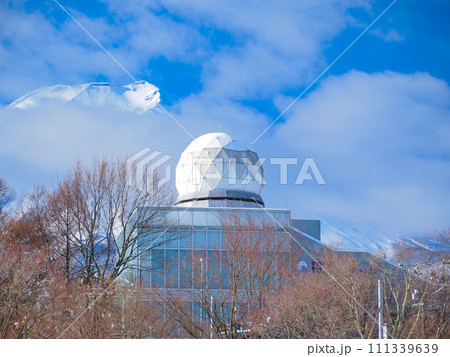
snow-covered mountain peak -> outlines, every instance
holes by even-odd
[[[328,218],[327,220],[321,220],[321,236],[323,243],[335,249],[347,251],[353,251],[368,252],[374,254],[378,253],[382,251],[389,253],[392,248],[392,244],[396,239],[385,237],[381,235],[366,234],[336,219],[332,219]]]
[[[43,87],[26,94],[9,105],[9,107],[21,109],[27,109],[35,107],[46,102],[55,101],[64,103],[69,102],[80,103],[92,107],[99,107],[104,106],[127,111],[146,111],[153,108],[159,103],[160,99],[159,89],[155,86],[145,81],[139,81],[125,86],[121,86],[107,83],[91,83],[76,85],[58,85]]]

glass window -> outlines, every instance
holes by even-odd
[[[179,265],[180,273],[180,283],[179,281],[180,288],[192,288],[192,252],[187,250],[180,250],[180,267]]]
[[[229,321],[231,318],[231,312],[232,310],[231,303],[226,303],[224,304],[223,305],[223,315],[225,319]]]
[[[166,261],[165,265],[166,275],[166,287],[171,288],[178,288],[178,269],[179,263],[178,250],[174,250],[173,249],[169,250],[166,250]]]
[[[139,255],[139,264],[140,280],[142,284],[146,287],[150,287],[150,252],[149,250],[140,250]]]
[[[159,246],[164,243],[164,231],[162,230],[152,230],[147,232],[146,232],[141,236],[140,243],[142,246],[146,246],[146,247],[150,246],[155,247]]]
[[[210,249],[220,249],[220,231],[218,230],[210,230],[209,232],[208,230],[208,235],[207,248]]]
[[[208,227],[214,226],[212,227],[220,227],[221,223],[221,215],[219,212],[219,211],[214,210],[210,210],[206,212],[207,216],[207,223]]]
[[[139,246],[143,246],[148,244],[145,243],[148,241],[149,233],[144,229],[146,228],[138,228],[135,234],[135,237]],[[123,238],[121,234],[120,236],[119,236],[123,243]]]
[[[150,305],[154,314],[155,318],[159,319],[163,319],[164,317],[164,309],[161,303],[159,302],[154,302],[154,301],[150,303]]]
[[[194,280],[193,285],[194,283],[194,288],[201,289],[201,288],[206,286],[206,278],[207,268],[206,251],[204,250],[194,250],[196,251],[192,251],[192,262],[194,262],[194,277],[193,275]]]
[[[179,235],[177,230],[167,230],[165,236],[165,244],[166,248],[178,248],[178,239]]]
[[[186,226],[191,227],[192,225],[192,212],[188,210],[182,210],[184,211],[179,211],[179,225],[182,226]]]
[[[206,211],[193,211],[193,225],[199,227],[206,227]]]
[[[196,302],[194,302],[193,305],[193,316],[194,320],[200,321],[204,320],[202,321],[206,320],[206,313],[203,309],[200,303]]]
[[[220,286],[220,280],[221,276],[220,271],[220,251],[216,250],[212,250],[214,251],[208,251],[208,261],[207,278],[208,286],[214,289],[218,289]]]
[[[227,289],[229,289],[230,285],[229,278],[230,280],[230,266],[228,260],[228,255],[226,252],[222,252],[221,257],[222,255],[221,264],[221,278],[222,288]]]
[[[152,282],[152,287],[162,287],[164,282],[164,250],[162,249],[153,249],[151,252],[151,264],[152,270],[151,268]]]
[[[289,217],[287,213],[281,212],[274,212],[272,215],[276,221],[277,226],[280,225],[286,228],[287,228],[289,219],[288,219]]]
[[[192,231],[188,230],[182,231],[184,230],[180,230],[179,240],[180,244],[180,248],[191,248],[192,246]]]
[[[172,225],[177,225],[178,217],[178,210],[168,210],[165,216],[165,218],[167,221],[168,225],[174,224]]]
[[[206,249],[206,231],[194,231],[193,236],[193,247],[197,249]]]
[[[193,309],[192,304],[191,302],[187,302],[181,306],[181,309],[185,315],[185,316],[192,317],[192,311]]]
[[[143,246],[147,247],[149,244],[149,243],[153,238],[153,232],[150,231],[146,229],[143,229],[142,231],[136,234],[138,244],[143,247]]]

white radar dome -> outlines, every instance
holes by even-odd
[[[176,168],[176,187],[179,194],[177,204],[191,201],[208,200],[246,201],[254,203],[263,204],[260,194],[263,187],[263,170],[257,154],[249,149],[241,140],[224,133],[208,133],[194,140],[185,150],[182,154]]]

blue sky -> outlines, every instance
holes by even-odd
[[[277,26],[276,21],[291,20],[294,30],[288,24],[278,32],[261,22],[272,17],[272,13],[267,14],[258,2],[246,1],[245,5],[231,1],[224,12],[216,2],[192,1],[179,2],[165,1],[129,2],[123,5],[118,1],[61,1],[117,57],[126,68],[131,68],[134,76],[155,83],[172,101],[202,90],[207,82],[208,72],[216,70],[213,59],[221,59],[228,54],[245,55],[251,45],[255,51],[266,46],[277,51],[278,36],[286,37],[284,51],[273,56],[290,65],[289,70],[300,72],[311,65],[320,70],[321,66],[334,60],[342,51],[391,1],[304,1],[307,5],[316,3],[317,17],[304,26],[294,26],[302,20],[294,11],[288,20],[284,17],[295,2],[268,2],[267,8],[288,8],[273,13],[273,27]],[[78,84],[81,78],[87,81],[111,81],[127,83],[130,79],[106,57],[94,67],[91,62],[101,51],[53,1],[16,1],[3,2],[1,10],[7,20],[2,27],[2,49],[7,53],[1,64],[2,75],[11,72],[11,59],[19,59],[18,67],[26,62],[31,69],[41,70],[42,75],[35,75],[28,79],[10,75],[10,81],[2,81],[0,102],[6,104],[38,86],[57,83]],[[330,74],[342,74],[352,69],[370,72],[389,70],[404,73],[425,72],[448,81],[449,73],[446,64],[450,54],[446,39],[449,32],[447,21],[450,5],[445,1],[400,0],[382,18],[364,38],[334,66]],[[261,100],[264,104],[257,106],[259,110],[270,110],[273,98],[280,93],[295,94],[317,73],[313,71],[302,78],[296,78],[264,93],[247,93],[241,100],[247,103]],[[58,70],[67,70],[61,62],[65,55],[76,53],[89,55],[76,61],[80,63],[69,73],[61,74]],[[164,44],[157,42],[145,50],[145,41],[139,46],[139,37],[163,36]],[[309,63],[301,63],[309,45],[315,47]],[[319,18],[322,11],[335,21],[325,30],[326,18]],[[306,43],[303,49],[296,36],[309,37],[312,43]],[[72,52],[54,49],[60,44],[74,48]],[[308,6],[298,6],[297,12],[308,10]],[[226,24],[228,15],[237,19]],[[103,72],[97,66],[106,66]],[[334,10],[324,11],[323,6]]]
[[[298,187],[292,183],[300,168],[293,168],[289,185],[268,184],[263,195],[269,206],[292,208],[295,215],[306,217],[333,217],[360,228],[386,235],[414,234],[446,227],[450,221],[450,184],[450,121],[449,26],[450,4],[446,1],[399,0],[381,18],[280,121],[255,144],[255,150],[265,157],[314,157],[327,183],[324,187],[310,183]],[[194,136],[220,129],[250,142],[392,2],[383,0],[225,1],[184,0],[180,1],[84,1],[62,0],[62,4],[138,79],[144,79],[160,88],[163,103]],[[192,140],[168,118],[115,113],[70,107],[54,106],[18,113],[3,110],[0,116],[0,174],[19,189],[29,188],[32,182],[45,183],[60,175],[78,159],[88,160],[94,153],[132,154],[144,146],[156,147],[176,157]],[[5,106],[22,95],[43,86],[104,81],[124,85],[132,81],[53,1],[16,1],[0,3],[0,105]],[[266,175],[275,183],[278,172],[268,166]]]

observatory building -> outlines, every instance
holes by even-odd
[[[178,197],[174,206],[166,209],[165,223],[158,227],[151,226],[145,234],[147,245],[141,245],[137,259],[131,264],[125,278],[140,281],[142,285],[150,289],[158,290],[185,292],[195,288],[192,258],[199,257],[206,275],[219,270],[222,281],[211,284],[210,288],[228,289],[227,271],[232,263],[228,259],[230,247],[228,240],[239,229],[238,225],[251,223],[252,227],[247,239],[256,239],[266,233],[267,223],[274,227],[274,234],[280,243],[280,255],[293,258],[294,269],[305,272],[320,269],[320,262],[309,255],[305,254],[305,250],[317,252],[325,248],[320,241],[320,220],[292,219],[290,210],[266,207],[262,196],[264,172],[257,153],[249,149],[247,145],[240,140],[224,133],[209,133],[194,140],[181,155],[176,170],[176,185]],[[192,298],[192,311],[198,311],[198,304]]]
[[[149,287],[181,287],[182,281],[181,266],[191,250],[198,251],[208,255],[216,255],[225,249],[223,227],[224,217],[240,217],[242,221],[253,221],[256,227],[258,223],[270,222],[280,230],[280,237],[286,241],[285,250],[292,250],[292,239],[285,233],[287,232],[301,240],[304,247],[312,247],[316,250],[322,246],[320,239],[320,221],[293,219],[289,209],[266,208],[261,195],[264,173],[257,153],[249,149],[241,140],[224,133],[208,133],[194,140],[182,153],[176,168],[176,187],[179,194],[174,207],[167,209],[166,221],[168,225],[147,232],[155,239],[149,239],[149,243],[157,239],[165,245],[155,244],[155,248],[142,247],[143,252],[136,263],[138,279],[145,282]],[[300,264],[304,270],[314,269],[315,262],[310,257],[302,255]],[[170,279],[166,275],[171,274]]]

